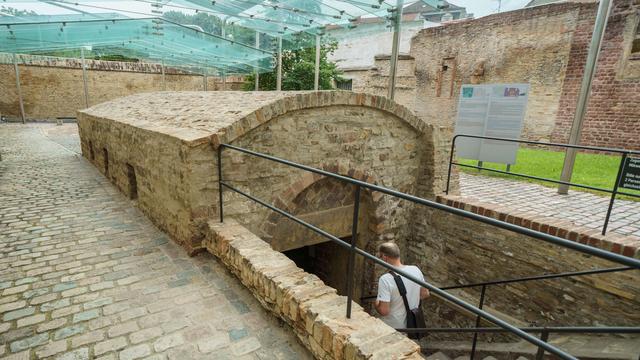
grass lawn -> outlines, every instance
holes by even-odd
[[[578,153],[571,182],[601,188],[612,189],[618,171],[620,159],[620,155],[608,155],[584,153]],[[559,180],[564,160],[564,152],[549,151],[540,149],[521,148],[518,150],[516,164],[511,167],[511,172]],[[480,171],[483,175],[499,177],[536,183],[550,187],[557,187],[558,185],[553,183],[486,171]],[[483,162],[483,167],[505,171],[507,165]],[[587,191],[606,196],[611,196],[607,193],[584,189],[571,186],[571,190]],[[477,166],[476,160],[457,159],[458,163]],[[458,168],[469,174],[479,174],[478,170],[459,166]],[[620,195],[616,198],[639,201],[640,198]],[[619,189],[619,190],[640,195],[640,191],[635,191],[627,189]]]

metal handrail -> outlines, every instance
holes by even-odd
[[[570,186],[609,193],[611,196],[602,231],[605,236],[616,195],[619,194],[632,197],[640,198],[640,194],[635,194],[618,190],[619,184],[621,180],[622,172],[626,160],[629,155],[640,155],[640,151],[622,149],[566,144],[541,142],[525,140],[507,138],[462,134],[458,134],[453,137],[451,146],[445,194],[449,194],[452,167],[453,165],[509,175],[525,178]],[[489,168],[458,163],[453,161],[455,150],[456,140],[459,138],[468,138],[499,141],[510,142],[553,147],[561,147],[573,149],[589,150],[603,152],[617,153],[622,155],[620,161],[616,178],[613,188],[609,189],[547,178]]]
[[[636,269],[632,267],[616,267],[614,268],[597,269],[581,271],[539,275],[509,279],[496,280],[492,281],[457,285],[453,285],[441,287],[442,290],[447,290],[467,288],[482,286],[496,285],[529,281],[562,278],[589,275],[624,271]],[[362,300],[374,299],[377,295],[369,295],[359,298]]]
[[[578,326],[570,327],[552,327],[526,327],[519,329],[526,332],[537,333],[545,332],[554,333],[586,333],[609,334],[640,334],[640,327],[620,327],[616,326],[610,327],[584,327]],[[506,330],[501,328],[489,327],[475,327],[471,328],[427,328],[395,329],[400,332],[449,333],[459,332],[464,333],[500,333],[509,332]]]
[[[395,268],[382,260],[355,246],[357,238],[357,231],[352,232],[351,244],[346,242],[327,232],[257,198],[223,181],[222,170],[222,150],[227,148],[258,157],[347,182],[357,186],[354,210],[354,225],[357,223],[361,187],[390,195],[468,218],[539,239],[545,241],[636,268],[640,268],[640,260],[630,258],[560,238],[496,220],[404,193],[344,176],[242,148],[227,144],[220,144],[217,156],[218,160],[220,221],[224,221],[223,202],[223,188],[227,188],[256,202],[304,226],[344,247],[349,248],[351,252],[347,288],[351,288],[354,255],[358,254],[385,268],[393,271],[413,282],[428,289],[433,293],[503,328],[521,338],[563,359],[577,359],[561,350],[470,304],[425,281],[416,278],[412,275],[400,269]],[[352,295],[351,290],[347,294],[347,317],[350,319]]]
[[[597,269],[573,272],[569,272],[552,274],[546,274],[534,276],[516,278],[514,279],[507,279],[484,282],[468,284],[447,286],[441,288],[445,290],[467,288],[482,286],[495,285],[540,280],[560,278],[589,275],[633,270],[636,268],[630,267],[614,267],[616,268]]]

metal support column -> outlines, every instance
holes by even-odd
[[[314,83],[314,90],[318,91],[319,89],[319,85],[320,63],[320,51],[321,37],[320,35],[316,35],[316,45],[315,62]]]
[[[19,99],[19,103],[21,115],[23,125],[26,121],[26,117],[24,109],[23,99],[21,89],[19,70],[16,54],[14,52],[13,56],[13,60],[16,80],[16,84],[17,94]]]
[[[226,83],[227,81],[226,68],[223,67],[222,74],[222,91],[226,91],[227,89]]]
[[[580,140],[583,122],[586,111],[591,88],[592,81],[594,77],[601,45],[605,33],[607,21],[611,10],[612,4],[612,0],[601,0],[599,4],[597,15],[585,66],[583,78],[569,138],[569,144],[574,145],[578,144]],[[568,148],[566,152],[560,181],[570,182],[577,152],[576,149]],[[568,194],[569,185],[560,184],[558,190],[558,194]]]
[[[397,69],[397,64],[399,51],[399,47],[401,31],[401,26],[404,0],[397,0],[396,4],[394,20],[394,29],[392,49],[392,53],[390,59],[389,79],[388,92],[388,99],[394,99],[395,93],[395,89]]]
[[[278,37],[277,59],[277,76],[276,89],[277,91],[281,91],[282,81],[282,37]]]
[[[219,205],[219,214],[220,222],[222,223],[224,219],[223,210],[223,189],[222,185],[223,181],[222,174],[222,154],[223,146],[221,145],[220,144],[217,150],[217,159],[218,177]]]
[[[163,86],[163,91],[166,91],[166,82],[165,71],[164,60],[162,60],[161,65],[162,82]]]
[[[255,72],[255,84],[254,89],[255,91],[259,91],[259,74],[258,67],[256,67]],[[258,50],[260,47],[260,34],[257,30],[255,36],[255,46]]]
[[[82,62],[81,63],[82,67],[83,85],[84,92],[85,108],[89,108],[89,97],[88,90],[87,77],[86,64],[84,52],[84,48],[81,48],[81,58]]]

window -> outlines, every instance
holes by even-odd
[[[127,163],[126,165],[127,169],[127,173],[129,184],[129,198],[133,200],[137,199],[138,195],[137,186],[137,182],[135,170],[133,166],[131,164]]]
[[[95,154],[92,141],[89,141],[90,160],[93,161],[95,161]]]
[[[351,91],[352,89],[352,79],[344,79],[346,80],[338,81],[336,83],[336,87],[339,89],[343,90],[347,90]]]
[[[107,176],[108,178],[109,172],[109,161],[108,150],[105,148],[103,148],[103,154],[104,166],[104,170],[105,176]]]

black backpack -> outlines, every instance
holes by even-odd
[[[426,328],[426,324],[424,316],[419,303],[417,308],[411,309],[409,307],[408,301],[406,297],[406,289],[402,280],[400,276],[392,272],[389,273],[393,276],[404,304],[407,315],[407,321],[406,328],[410,329],[413,328]],[[420,339],[427,334],[423,332],[408,332],[407,336],[412,339]]]

